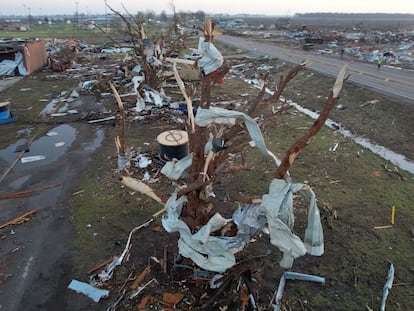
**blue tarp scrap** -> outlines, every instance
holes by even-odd
[[[8,105],[8,103],[7,101],[5,106],[4,103],[0,103],[0,125],[5,124],[16,122],[17,119],[11,112]]]

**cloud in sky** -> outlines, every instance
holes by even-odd
[[[139,11],[144,11],[151,10],[158,13],[164,10],[168,13],[172,13],[172,5],[173,3],[177,11],[196,11],[200,10],[209,13],[222,13],[235,14],[240,13],[255,14],[278,15],[292,15],[296,13],[315,12],[369,13],[414,13],[414,7],[409,0],[378,1],[344,0],[291,0],[287,1],[267,0],[152,0],[107,0],[107,3],[116,10],[124,12],[122,5],[131,13],[134,14]],[[23,15],[29,12],[33,15],[72,14],[78,9],[78,13],[97,14],[105,13],[105,0],[61,0],[51,3],[50,0],[18,0],[8,3],[7,6],[0,7],[0,15]]]

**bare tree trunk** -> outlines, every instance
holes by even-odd
[[[189,182],[189,187],[195,187],[187,195],[188,203],[184,208],[181,215],[183,219],[192,230],[194,230],[198,227],[204,225],[210,219],[211,202],[208,201],[201,195],[206,185],[200,172],[203,172],[205,163],[205,145],[208,140],[208,128],[206,127],[195,126],[195,131],[189,131],[189,139],[190,151],[193,155],[193,161],[190,169]],[[210,106],[211,100],[211,75],[203,75],[201,81],[201,88],[200,107],[207,110]]]

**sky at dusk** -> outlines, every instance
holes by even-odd
[[[122,5],[132,14],[142,11],[150,10],[159,13],[164,10],[168,14],[173,12],[173,4],[177,12],[182,11],[190,11],[195,12],[201,10],[208,14],[214,13],[237,14],[242,13],[246,14],[287,15],[292,15],[296,13],[319,12],[362,13],[410,13],[414,14],[414,6],[410,0],[394,0],[390,1],[380,0],[375,1],[369,0],[286,0],[282,1],[274,0],[121,0],[107,0],[106,2],[117,11],[125,12]],[[2,0],[2,4],[0,7],[0,15],[25,15],[30,14],[34,16],[42,15],[73,14],[78,10],[79,14],[101,14],[105,13],[105,0],[60,0],[51,2],[50,0],[17,0],[8,2],[4,6],[6,0]]]

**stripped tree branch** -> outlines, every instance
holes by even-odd
[[[343,82],[346,80],[347,68],[346,64],[341,70],[338,76],[333,88],[330,93],[327,103],[317,119],[305,134],[296,141],[287,151],[284,158],[276,171],[275,176],[278,179],[283,179],[296,158],[299,153],[308,145],[312,137],[316,135],[322,127],[328,117],[329,114],[338,101],[340,93],[343,87]]]
[[[121,124],[121,128],[119,136],[119,152],[121,156],[125,156],[126,151],[125,144],[125,117],[126,119],[125,113],[124,106],[118,92],[112,83],[110,83],[110,87],[114,94],[116,100],[118,104],[120,111]]]

